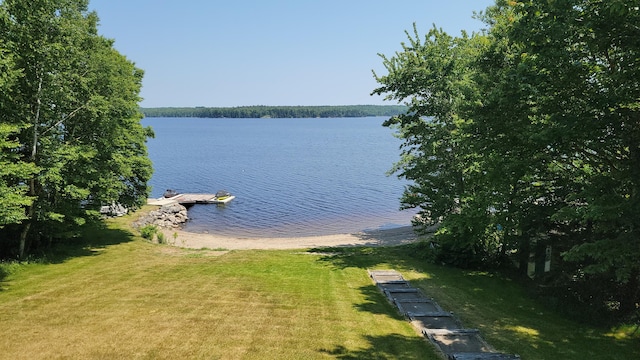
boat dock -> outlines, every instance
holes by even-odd
[[[196,204],[225,204],[234,199],[236,197],[232,195],[227,196],[219,197],[215,194],[204,194],[187,193],[183,194],[178,194],[172,197],[162,197],[155,199],[154,198],[148,199],[147,204],[152,205],[157,205],[159,206],[171,204],[179,204],[185,206],[190,206]]]

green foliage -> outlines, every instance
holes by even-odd
[[[151,132],[140,125],[141,114],[138,107],[142,71],[113,48],[113,42],[97,34],[97,14],[88,11],[87,0],[34,0],[26,7],[22,1],[8,0],[0,3],[0,43],[10,57],[9,68],[18,76],[7,85],[0,100],[2,125],[11,126],[3,132],[11,131],[11,141],[3,148],[10,149],[14,166],[25,165],[24,176],[12,178],[9,185],[21,189],[18,196],[28,195],[29,201],[18,202],[24,216],[11,218],[3,236],[16,242],[8,245],[20,256],[24,256],[30,249],[72,236],[80,225],[92,219],[101,205],[115,203],[134,209],[144,203],[148,192],[146,184],[151,175],[151,164],[147,156],[145,142]]]
[[[158,229],[156,226],[152,225],[146,225],[139,230],[142,237],[148,240],[153,240],[154,236],[158,233]]]
[[[250,106],[218,108],[206,107],[184,108],[144,108],[140,110],[148,117],[189,117],[212,118],[308,118],[351,117],[386,116],[391,116],[403,113],[407,110],[407,107],[402,105],[353,105],[349,106]]]
[[[376,78],[382,86],[373,92],[408,103],[409,113],[391,118],[384,125],[394,128],[404,141],[401,161],[393,168],[398,175],[412,181],[402,199],[403,206],[420,208],[420,225],[441,224],[435,237],[437,260],[462,266],[481,266],[503,262],[508,254],[514,255],[521,272],[525,272],[530,255],[542,246],[551,245],[556,253],[551,273],[544,279],[552,286],[578,290],[565,292],[584,305],[613,310],[610,314],[625,316],[636,311],[640,298],[640,136],[640,69],[636,62],[640,55],[640,30],[636,25],[640,20],[637,4],[621,1],[572,0],[568,1],[499,1],[480,16],[488,25],[486,32],[454,38],[435,28],[421,41],[416,30],[402,50],[390,59],[382,57],[389,74]]]
[[[422,41],[414,25],[414,35],[408,35],[409,44],[403,44],[403,51],[392,58],[383,57],[383,62],[389,73],[376,79],[383,85],[373,92],[379,94],[388,94],[386,98],[408,102],[409,112],[391,118],[383,124],[396,131],[396,136],[403,139],[401,159],[393,169],[399,176],[412,181],[402,199],[403,208],[420,208],[416,224],[423,230],[441,222],[440,230],[435,237],[435,241],[442,241],[458,249],[459,259],[451,259],[452,263],[462,264],[469,261],[467,251],[473,253],[484,232],[486,214],[476,212],[478,203],[482,206],[483,198],[475,195],[474,190],[479,186],[477,177],[480,157],[468,149],[468,134],[464,133],[467,122],[461,109],[466,102],[472,101],[477,95],[470,79],[472,75],[471,62],[479,48],[481,38],[477,35],[454,38],[434,26]],[[454,244],[450,241],[463,238],[466,244]],[[451,251],[446,256],[454,256]]]
[[[165,234],[161,232],[157,232],[156,235],[157,239],[159,244],[166,244],[167,242],[165,236]]]
[[[32,204],[33,198],[27,195],[28,188],[25,181],[38,171],[33,163],[21,161],[17,152],[21,144],[15,138],[21,129],[17,126],[11,124],[0,114],[0,228],[8,224],[17,224],[26,218],[24,208]],[[6,103],[11,100],[7,95],[8,89],[15,84],[19,76],[19,72],[13,69],[13,59],[3,48],[0,38],[0,103]]]
[[[3,281],[6,277],[15,273],[20,269],[20,263],[19,263],[15,261],[0,261],[0,281]]]

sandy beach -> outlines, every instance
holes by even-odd
[[[253,238],[247,238],[223,236],[212,234],[194,233],[181,230],[163,230],[166,240],[175,246],[196,249],[244,250],[253,249],[299,249],[319,247],[364,246],[395,246],[414,242],[418,239],[410,226],[396,228],[367,231],[351,234],[342,234],[302,237]]]

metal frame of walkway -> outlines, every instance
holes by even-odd
[[[406,317],[419,332],[427,339],[449,360],[513,360],[520,359],[520,355],[507,354],[499,352],[489,345],[480,335],[479,330],[464,328],[459,320],[451,313],[443,310],[434,299],[428,297],[418,289],[411,286],[409,282],[404,279],[400,273],[394,270],[369,270],[368,274],[390,302],[395,305],[401,314]]]

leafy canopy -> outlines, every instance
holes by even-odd
[[[416,223],[421,229],[438,224],[430,257],[456,265],[475,267],[516,262],[524,274],[530,258],[544,261],[546,247],[551,245],[553,269],[546,280],[563,288],[584,288],[579,301],[625,314],[634,311],[640,298],[640,105],[640,39],[640,9],[629,1],[566,0],[562,1],[499,1],[478,16],[488,25],[481,33],[453,37],[434,27],[422,41],[415,29],[402,49],[391,58],[382,56],[388,74],[375,77],[381,86],[373,92],[407,104],[409,113],[390,118],[384,125],[396,129],[396,135],[403,139],[401,158],[392,171],[412,181],[401,200],[404,207],[418,208],[420,216]]]
[[[89,10],[87,0],[36,0],[32,1],[6,0],[0,3],[0,42],[8,60],[0,64],[11,70],[11,81],[7,81],[1,98],[3,135],[7,140],[1,148],[7,153],[0,161],[7,161],[14,167],[24,167],[22,171],[11,171],[13,177],[5,177],[7,185],[17,197],[2,200],[11,203],[12,215],[3,216],[5,237],[9,243],[2,247],[12,252],[17,242],[19,257],[42,242],[73,237],[78,226],[95,217],[100,206],[116,203],[135,209],[145,202],[148,193],[147,182],[151,175],[151,164],[147,156],[145,141],[153,133],[140,125],[141,114],[138,105],[143,72],[113,48],[113,41],[97,34],[98,16]]]

